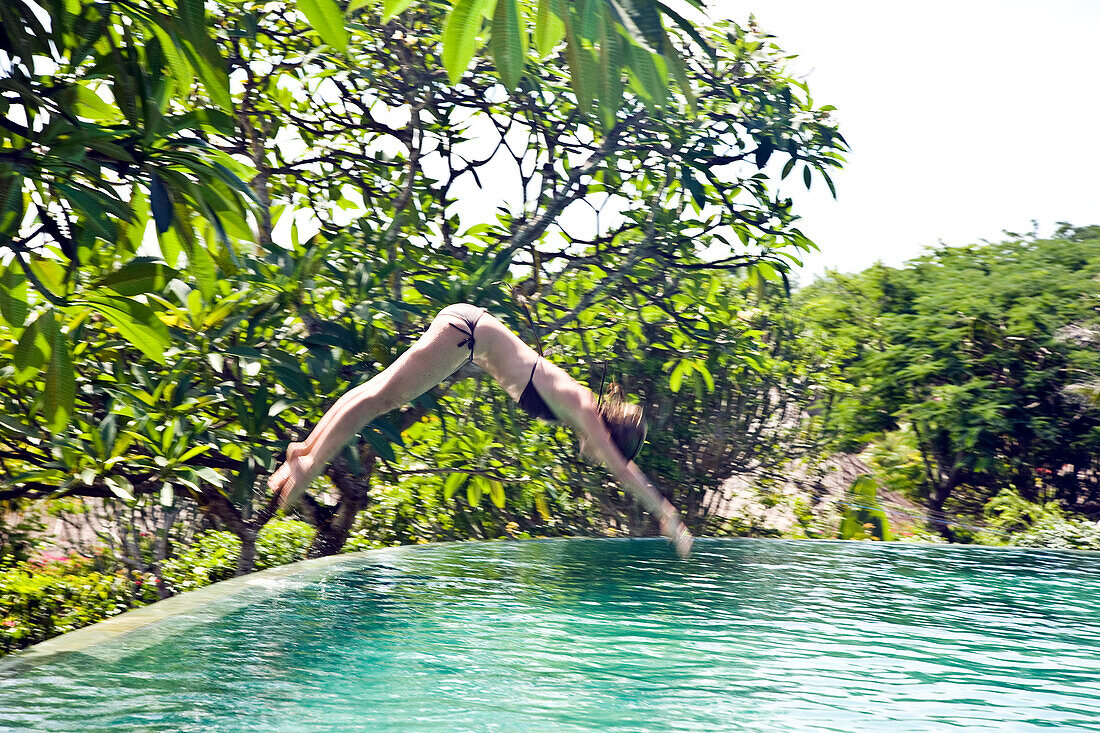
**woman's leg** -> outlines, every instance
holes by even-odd
[[[280,494],[280,503],[285,507],[293,506],[308,485],[324,468],[336,453],[373,419],[406,403],[438,384],[463,364],[470,355],[469,346],[457,346],[465,338],[452,324],[468,328],[456,313],[465,313],[460,308],[452,306],[439,313],[422,337],[383,371],[365,383],[348,391],[328,410],[304,441],[288,445],[286,461],[269,478],[268,487]]]

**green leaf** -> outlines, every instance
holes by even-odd
[[[117,329],[121,336],[157,363],[166,364],[164,352],[170,344],[170,339],[167,329],[156,314],[147,306],[127,298],[108,296],[91,296],[74,306],[82,304],[95,310],[108,319]]]
[[[43,416],[49,429],[56,433],[62,432],[69,423],[75,401],[76,384],[68,337],[61,332],[53,317],[52,311],[48,311],[47,330],[52,331],[52,345],[50,362],[46,372],[44,398]]]
[[[109,104],[95,92],[82,84],[76,84],[75,88],[77,105],[76,110],[80,116],[100,122],[114,123],[120,120],[121,116],[118,109]]]
[[[482,20],[485,9],[489,0],[457,0],[444,25],[442,61],[452,84],[457,83],[466,70],[477,49],[477,38],[482,26]]]
[[[706,203],[706,197],[704,188],[694,176],[689,168],[685,166],[681,170],[681,183],[690,193],[697,207],[701,209]]]
[[[295,368],[282,364],[271,364],[270,369],[280,383],[293,395],[302,398],[311,397],[314,393],[310,377]]]
[[[803,179],[805,186],[808,191],[811,187],[811,171],[809,165],[805,165],[803,171]]]
[[[773,140],[770,138],[764,138],[760,143],[755,153],[755,163],[758,169],[762,169],[767,163],[775,149]]]
[[[205,444],[190,448],[176,459],[177,463],[185,463],[192,458],[213,449],[213,445]]]
[[[523,30],[516,0],[497,0],[492,23],[491,49],[498,72],[504,84],[509,91],[514,90],[524,69],[526,53],[526,34]]]
[[[150,179],[150,205],[155,222],[158,235],[166,233],[171,226],[173,214],[172,200],[169,190],[163,181],[156,173],[152,173]]]
[[[622,104],[624,87],[622,77],[622,70],[624,59],[624,47],[626,42],[609,19],[601,18],[600,26],[599,77],[600,83],[599,112],[605,128],[610,129],[614,125],[618,111]]]
[[[681,15],[671,9],[666,5],[658,0],[654,4],[660,11],[664,15],[670,18],[675,23],[700,47],[713,59],[717,59],[717,51],[704,39],[695,26]]]
[[[76,207],[81,209],[90,217],[95,216],[101,219],[108,213],[126,221],[133,221],[133,215],[128,205],[121,201],[100,191],[76,184],[71,185],[59,183],[55,186],[65,194]]]
[[[56,260],[33,257],[29,262],[29,268],[44,286],[56,295],[63,296],[67,293],[66,280],[66,268]]]
[[[836,189],[831,177],[824,168],[818,168],[819,172],[824,178],[833,198],[836,199],[837,195]]]
[[[488,480],[484,477],[476,474],[466,486],[467,500],[471,507],[475,507],[479,505],[484,493],[489,489]]]
[[[587,114],[597,94],[597,62],[592,56],[592,52],[583,47],[574,29],[575,23],[567,13],[566,18],[566,58],[570,73],[570,82],[576,96],[578,105],[581,111]]]
[[[536,48],[541,56],[545,57],[551,53],[565,37],[565,24],[561,17],[563,13],[562,0],[539,0],[539,4],[536,18],[535,37]]]
[[[615,11],[618,20],[632,37],[644,48],[654,54],[660,54],[664,52],[667,39],[661,21],[660,13],[654,0],[607,0]]]
[[[177,82],[178,88],[185,89],[190,89],[195,80],[195,71],[181,52],[176,37],[170,35],[157,20],[164,16],[159,16],[147,24],[153,31],[160,44],[168,63],[172,78]]]
[[[194,470],[195,475],[216,486],[222,486],[226,481],[225,477],[212,468],[208,467],[201,467]]]
[[[694,90],[687,73],[683,60],[675,50],[671,50],[662,57],[671,68],[677,83],[688,102],[689,107],[693,112],[697,110],[697,100]]]
[[[670,375],[669,384],[670,390],[675,393],[680,390],[683,378],[691,373],[693,365],[688,359],[681,359]]]
[[[344,24],[344,16],[336,2],[332,0],[298,0],[297,6],[306,16],[311,25],[318,33],[325,43],[342,53],[347,53],[348,43],[348,34]]]
[[[766,262],[757,262],[755,268],[764,279],[771,282],[781,282],[782,279],[773,266]]]
[[[186,42],[179,46],[203,83],[212,101],[227,112],[232,112],[233,108],[229,85],[227,66],[216,45],[208,33],[203,0],[178,0],[180,12],[180,23]]]
[[[504,488],[501,482],[497,480],[489,480],[489,490],[490,498],[494,505],[499,508],[503,509],[505,505],[506,499]]]
[[[174,488],[170,483],[164,482],[161,489],[159,500],[161,505],[167,507],[171,506],[174,501]]]
[[[184,30],[190,39],[206,33],[204,0],[177,0],[179,19]]]
[[[16,346],[13,356],[13,362],[16,370],[15,381],[21,384],[37,374],[51,354],[52,342],[43,334],[40,322],[43,316],[39,315],[25,330]]]
[[[133,486],[127,479],[121,476],[114,477],[112,476],[106,476],[103,481],[116,497],[128,502],[133,502],[135,499],[132,493]]]
[[[597,36],[597,27],[604,14],[604,4],[602,0],[572,0],[571,4],[575,11],[575,17],[577,21],[575,31],[580,39],[587,41],[595,41]]]
[[[0,425],[25,437],[40,437],[36,431],[30,426],[15,418],[6,415],[0,414]]]
[[[454,495],[466,482],[469,478],[469,474],[463,473],[452,473],[447,479],[444,484],[444,498],[448,501],[452,500]]]
[[[385,0],[383,7],[383,12],[382,21],[385,22],[404,11],[413,4],[414,0]],[[352,12],[351,7],[348,12]]]
[[[702,362],[695,362],[694,367],[695,372],[701,375],[709,392],[713,392],[715,389],[715,384],[714,379],[709,370]]]
[[[370,424],[363,429],[360,434],[367,443],[372,447],[377,455],[385,461],[391,463],[396,462],[397,458],[393,447],[388,439],[378,429],[374,424]]]
[[[94,287],[99,288],[110,288],[121,295],[130,296],[153,292],[159,292],[173,279],[182,277],[178,271],[161,262],[142,259],[136,259],[124,265],[114,272],[106,276],[96,283]]]
[[[659,105],[667,98],[667,86],[656,65],[653,55],[627,43],[624,50],[631,79],[631,85],[648,105]]]
[[[0,278],[0,315],[12,326],[16,328],[22,328],[28,315],[27,290],[27,282],[24,274],[13,260],[2,271]]]
[[[188,267],[187,272],[194,277],[202,297],[208,301],[213,298],[217,282],[217,271],[216,264],[206,248],[194,241],[194,233],[190,228],[190,223],[184,218],[180,216],[181,211],[177,204],[175,219],[176,225],[174,231],[179,235],[178,239],[182,244],[188,260]],[[164,244],[162,238],[162,250]]]

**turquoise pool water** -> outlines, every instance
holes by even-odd
[[[1100,731],[1100,555],[896,544],[790,542],[757,540],[699,541],[691,561],[679,562],[662,540],[563,540],[542,542],[453,544],[368,553],[331,566],[251,587],[198,613],[160,622],[91,648],[0,672],[0,730],[87,731],[540,731],[1001,731]]]

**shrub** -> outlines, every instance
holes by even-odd
[[[153,576],[102,573],[94,570],[94,560],[80,557],[48,558],[19,562],[0,573],[0,655],[8,653],[119,614],[133,607],[144,605],[157,599]]]
[[[0,656],[119,614],[131,608],[154,602],[160,597],[156,591],[157,580],[154,575],[102,572],[96,566],[110,566],[102,558],[64,557],[43,557],[36,560],[14,561],[9,553],[6,567],[0,566]],[[196,536],[195,542],[178,555],[163,562],[161,568],[163,582],[169,593],[176,594],[230,578],[235,574],[241,549],[241,541],[230,532],[210,531]],[[295,520],[277,520],[267,524],[257,538],[257,570],[305,559],[315,531],[309,524]]]
[[[162,575],[171,593],[185,592],[233,577],[236,572],[241,550],[241,541],[236,535],[225,531],[209,531],[196,535],[194,542],[178,555],[162,562]],[[264,569],[305,559],[316,530],[307,523],[296,520],[273,520],[262,528],[256,542],[256,570]]]
[[[1021,547],[1037,547],[1053,549],[1067,549],[1100,551],[1100,522],[1091,522],[1071,517],[1062,516],[1060,517],[1047,517],[1025,532],[1011,537],[1009,544]]]
[[[316,533],[315,528],[305,522],[289,519],[271,521],[262,528],[257,539],[256,548],[256,569],[263,569],[291,563],[305,559]]]
[[[1029,502],[1012,489],[1004,489],[986,504],[985,513],[993,531],[980,533],[975,539],[984,544],[1004,544],[1012,546],[1057,549],[1100,550],[1100,522],[1091,522],[1067,514],[1056,501],[1043,504]]]
[[[208,531],[196,535],[193,543],[181,553],[164,561],[161,566],[161,574],[166,585],[171,593],[175,594],[188,591],[230,578],[235,574],[241,549],[241,543],[237,535],[224,531]]]

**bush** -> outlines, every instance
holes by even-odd
[[[161,566],[161,574],[168,589],[173,595],[198,588],[233,577],[236,571],[241,549],[241,542],[237,536],[229,532],[221,531],[208,531],[196,535],[193,543],[183,552],[164,561]]]
[[[108,566],[104,558],[50,557],[15,562],[8,554],[7,566],[0,566],[0,656],[158,600],[157,581],[154,575],[101,572],[95,566]],[[241,541],[230,532],[210,531],[196,536],[195,542],[178,555],[163,562],[161,568],[162,580],[168,592],[173,595],[234,577],[241,549]],[[276,520],[265,526],[257,539],[257,570],[305,559],[315,531],[309,524],[295,520]]]
[[[316,533],[315,528],[305,522],[288,519],[271,521],[262,528],[257,539],[256,548],[256,569],[264,569],[299,561],[305,559]]]
[[[188,591],[230,578],[235,575],[241,551],[241,541],[236,535],[225,531],[207,531],[196,536],[193,544],[180,554],[162,563],[162,576],[172,594]],[[309,524],[296,520],[273,520],[261,529],[256,544],[256,569],[260,570],[305,559],[316,530]]]
[[[1009,541],[1010,545],[1022,547],[1037,547],[1053,549],[1067,549],[1100,551],[1100,522],[1091,522],[1071,517],[1047,517],[1025,532],[1014,536]]]
[[[7,568],[0,576],[0,656],[119,614],[131,608],[147,604],[157,599],[152,576],[102,573],[94,570],[94,560],[80,557],[48,558],[21,562]]]
[[[979,543],[1055,549],[1100,550],[1100,522],[1091,522],[1067,514],[1056,501],[1043,504],[1028,502],[1012,489],[1004,489],[988,502],[984,511],[993,531],[979,533],[976,538]]]

